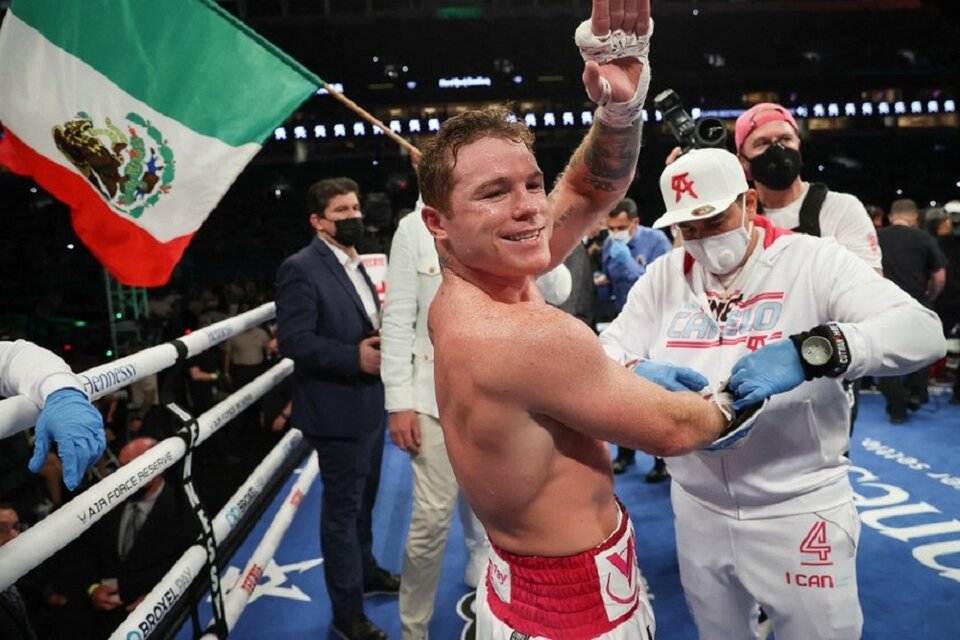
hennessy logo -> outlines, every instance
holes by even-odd
[[[688,179],[689,173],[685,171],[685,173],[674,175],[672,178],[671,186],[675,194],[675,202],[679,203],[684,192],[695,198],[699,197],[693,189],[694,182]]]

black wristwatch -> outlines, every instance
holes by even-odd
[[[833,355],[834,351],[832,343],[825,337],[818,335],[811,335],[803,340],[800,346],[800,356],[804,363],[810,366],[815,367],[823,366],[828,363]]]
[[[842,332],[836,322],[815,327],[809,331],[789,336],[798,352],[805,376],[808,381],[820,376],[832,377],[839,377],[850,367],[850,355],[848,345]]]

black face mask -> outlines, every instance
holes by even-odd
[[[364,226],[362,218],[350,218],[346,219],[334,221],[335,227],[334,239],[341,245],[352,248],[361,240],[364,234]]]
[[[749,161],[750,168],[753,179],[757,182],[773,190],[783,190],[788,188],[799,176],[802,165],[801,155],[799,151],[785,146],[777,142],[772,144],[762,153]]]

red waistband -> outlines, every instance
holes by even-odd
[[[558,640],[595,637],[611,631],[634,613],[640,601],[641,583],[636,565],[634,542],[628,514],[622,504],[617,500],[621,520],[615,531],[597,547],[569,556],[555,557],[518,555],[492,545],[495,556],[491,558],[486,577],[487,603],[495,616],[513,629],[532,636],[541,636]],[[600,566],[611,568],[620,588],[611,587],[611,575],[601,576]],[[604,553],[615,547],[619,549],[605,557]],[[508,594],[508,603],[499,593]]]

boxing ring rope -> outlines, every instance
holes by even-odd
[[[72,541],[138,489],[184,457],[188,446],[182,437],[176,435],[167,438],[81,493],[13,540],[0,547],[0,590],[7,588],[32,569]],[[198,433],[194,447],[198,446],[291,373],[293,369],[293,361],[285,359],[216,405],[196,419]]]
[[[319,473],[317,453],[313,451],[297,482],[288,495],[284,503],[240,574],[224,602],[224,616],[227,632],[231,631],[242,614],[255,590],[264,569],[272,560],[281,541],[289,528],[300,505]],[[203,636],[203,640],[213,640],[218,636],[208,633]],[[117,636],[115,640],[126,640],[124,636]]]
[[[185,553],[110,637],[123,638],[144,638],[153,631],[206,567],[210,574],[211,593],[220,596],[217,569],[217,548],[240,525],[266,487],[302,445],[303,436],[298,430],[292,428],[270,452],[212,520],[207,519],[192,483],[192,452],[294,371],[293,361],[285,359],[196,418],[173,403],[166,406],[183,424],[183,428],[115,471],[0,548],[0,590],[8,587],[82,534],[141,487],[183,459],[184,486],[201,526],[198,542]],[[87,392],[94,400],[205,351],[234,335],[275,317],[275,303],[270,303],[171,341],[79,374]],[[251,562],[269,562],[302,499],[319,472],[314,455]],[[0,439],[33,425],[39,408],[20,395],[0,402]],[[236,623],[249,598],[241,582],[229,600],[230,626]],[[215,624],[209,628],[224,636],[228,628],[224,609],[215,606]],[[249,566],[242,575],[249,580],[256,570]]]
[[[127,386],[135,381],[168,368],[180,361],[194,356],[250,328],[267,322],[275,317],[275,303],[269,302],[244,313],[216,323],[167,343],[148,348],[120,359],[92,368],[78,375],[82,379],[84,390],[94,400]],[[0,400],[0,440],[33,426],[39,413],[39,408],[23,395]]]
[[[196,544],[188,549],[110,637],[110,640],[127,640],[131,638],[147,638],[200,574],[207,561],[207,549],[201,544]],[[242,612],[249,597],[246,580],[258,581],[263,567],[272,558],[280,539],[286,531],[299,504],[318,474],[316,455],[314,452],[257,550],[225,602],[228,628],[232,628]],[[269,479],[274,475],[302,441],[302,433],[292,428],[258,466],[247,480],[226,503],[213,521],[213,533],[219,545],[243,518],[247,509],[261,492]],[[266,541],[271,541],[268,557],[263,558],[260,551]],[[278,530],[277,522],[283,519],[282,530]]]

